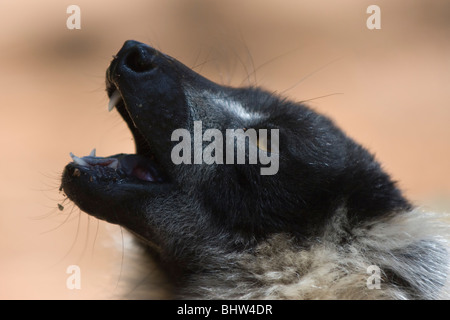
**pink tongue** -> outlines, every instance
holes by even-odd
[[[136,177],[141,180],[152,182],[154,182],[155,181],[153,177],[149,171],[144,169],[144,168],[138,166],[134,168],[132,174]]]

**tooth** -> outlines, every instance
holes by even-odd
[[[108,110],[109,112],[112,111],[117,104],[121,99],[121,95],[119,91],[117,90],[115,90],[111,96],[108,105]]]
[[[113,169],[117,170],[118,168],[119,161],[117,159],[113,159],[113,160],[107,167],[113,168]]]
[[[96,157],[96,148],[95,148],[90,152],[89,156],[92,157]]]
[[[79,165],[80,165],[84,166],[89,167],[89,164],[82,159],[76,156],[72,153],[70,153],[70,155],[75,163]]]

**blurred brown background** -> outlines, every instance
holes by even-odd
[[[132,137],[116,112],[108,113],[104,82],[105,71],[112,57],[128,38],[148,43],[178,59],[202,74],[220,83],[234,85],[256,84],[298,100],[308,100],[312,107],[330,116],[350,135],[374,152],[411,200],[434,210],[450,210],[450,89],[450,2],[446,0],[337,0],[333,1],[299,0],[270,1],[254,0],[213,1],[209,0],[127,1],[24,1],[0,1],[0,148],[0,299],[97,299],[120,295],[127,279],[126,271],[136,268],[121,229],[89,217],[68,203],[58,191],[60,174],[69,160],[69,151],[82,156],[96,146],[98,156],[133,151]],[[80,265],[82,290],[68,290],[66,268],[71,264]],[[368,30],[366,7],[375,3],[381,7],[381,30]],[[76,3],[81,9],[81,30],[68,30],[66,7]],[[142,276],[151,281],[155,274],[144,272]],[[64,211],[58,211],[57,203],[64,205]],[[162,297],[156,288],[152,297]]]

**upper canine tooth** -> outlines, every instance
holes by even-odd
[[[117,90],[115,90],[111,96],[108,105],[108,110],[109,112],[114,109],[114,108],[121,99],[122,98],[120,92]]]

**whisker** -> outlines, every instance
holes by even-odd
[[[315,70],[306,75],[298,81],[293,85],[282,91],[281,90],[281,94],[284,94],[289,91],[293,89],[303,82],[304,81],[332,64],[342,59],[344,57],[339,57],[329,62]]]

